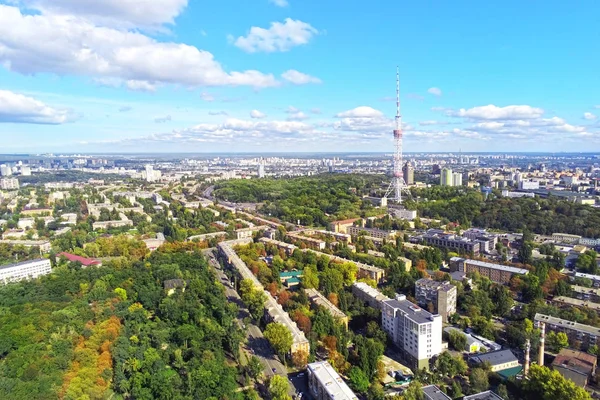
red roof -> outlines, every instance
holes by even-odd
[[[84,266],[94,266],[99,265],[102,263],[100,261],[93,259],[87,258],[80,256],[64,252],[59,254],[59,257],[63,257],[67,259],[72,262],[79,262]]]

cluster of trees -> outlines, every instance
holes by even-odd
[[[546,199],[538,198],[505,198],[491,197],[486,201],[481,193],[471,189],[435,186],[431,188],[413,189],[413,195],[419,202],[406,202],[407,207],[419,210],[420,216],[461,223],[464,227],[473,226],[503,230],[511,232],[519,232],[527,229],[539,234],[550,235],[555,232],[561,232],[595,238],[600,237],[600,210],[587,205],[578,204],[551,197]]]
[[[260,211],[264,214],[279,218],[285,221],[305,225],[325,226],[332,220],[374,215],[378,212],[371,203],[362,199],[362,195],[378,189],[381,183],[381,177],[365,175],[323,175],[316,177],[303,177],[290,179],[232,180],[217,184],[214,193],[217,198],[234,202],[265,202]]]
[[[236,322],[237,307],[226,301],[222,287],[215,284],[215,278],[201,254],[184,252],[164,253],[159,250],[148,258],[119,269],[107,267],[82,269],[73,265],[57,266],[53,273],[38,280],[17,283],[0,287],[0,399],[103,398],[118,396],[141,399],[198,398],[240,398],[236,393],[239,373],[231,361],[237,357],[242,336]],[[169,279],[180,279],[186,290],[177,290],[169,297],[162,284]]]

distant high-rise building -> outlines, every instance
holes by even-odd
[[[162,175],[161,171],[156,171],[154,170],[152,165],[146,165],[145,169],[142,173],[142,178],[146,180],[148,182],[154,182],[160,179]]]
[[[260,161],[259,165],[258,166],[258,178],[264,178],[265,176],[265,170],[263,161]]]
[[[23,165],[21,168],[21,175],[24,176],[31,176],[31,168],[28,166]]]
[[[12,175],[12,170],[10,166],[6,164],[2,164],[1,166],[0,164],[0,175],[3,176],[8,176]]]
[[[432,174],[436,175],[441,173],[441,168],[439,164],[434,164],[432,167]]]
[[[448,168],[444,168],[441,170],[440,177],[440,185],[445,186],[453,186],[453,174],[452,169]]]
[[[403,173],[405,182],[408,186],[414,184],[414,169],[413,165],[409,162],[406,162],[403,168]]]
[[[460,173],[456,173],[456,172],[452,174],[452,186],[462,186],[462,174]]]
[[[14,178],[2,178],[4,179],[0,179],[0,189],[5,190],[15,190],[19,189],[19,183],[18,179]]]

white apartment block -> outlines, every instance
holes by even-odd
[[[427,278],[423,278],[415,281],[415,297],[419,305],[426,307],[430,302],[433,306],[434,312],[441,315],[443,322],[448,322],[449,317],[456,312],[457,304],[457,288],[449,282],[440,282]]]
[[[0,283],[5,284],[23,280],[36,278],[43,275],[49,274],[51,271],[51,265],[49,259],[38,259],[35,260],[0,266]]]
[[[424,368],[428,369],[431,358],[436,356],[442,352],[442,316],[432,314],[407,300],[405,295],[397,295],[395,299],[382,301],[382,326],[399,348],[410,367],[420,369]]]
[[[4,179],[0,179],[0,189],[5,190],[18,190],[19,188],[19,182],[17,178],[2,178]]]
[[[313,398],[317,400],[357,400],[357,397],[340,376],[327,361],[322,361],[308,364],[307,368],[309,389]]]

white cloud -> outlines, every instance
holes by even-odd
[[[222,115],[226,116],[229,114],[225,111],[209,111],[208,114],[212,116]]]
[[[306,114],[300,111],[294,113],[290,113],[288,117],[287,118],[288,121],[292,121],[297,120],[295,121],[305,120],[309,118]]]
[[[164,123],[172,121],[172,119],[171,115],[165,115],[167,116],[160,117],[156,117],[154,120],[155,123]]]
[[[53,108],[31,97],[5,90],[0,90],[0,123],[19,123],[42,124],[62,124],[72,121],[74,117],[69,110]]]
[[[449,123],[445,121],[427,120],[426,121],[422,121],[418,123],[421,126],[442,125],[446,125]]]
[[[210,53],[185,44],[169,42],[159,42],[138,32],[99,27],[84,19],[72,16],[52,15],[25,15],[16,7],[0,5],[0,62],[8,69],[22,74],[51,73],[59,75],[83,75],[95,78],[110,78],[125,81],[143,81],[150,85],[165,84],[179,84],[192,87],[201,86],[249,86],[257,88],[278,86],[279,83],[273,75],[251,70],[240,72],[226,72]]]
[[[246,37],[241,36],[234,40],[233,44],[237,47],[249,53],[262,52],[285,52],[296,46],[307,44],[314,35],[318,34],[318,30],[313,27],[309,24],[298,20],[294,20],[287,18],[284,23],[276,22],[271,23],[270,29],[266,29],[258,27],[252,27]]]
[[[360,106],[351,110],[345,111],[337,114],[336,117],[343,118],[376,118],[383,117],[383,113],[380,111],[367,106]]]
[[[320,79],[300,72],[295,70],[288,70],[281,75],[282,78],[287,81],[296,85],[300,85],[312,83],[319,84],[323,82]]]
[[[597,119],[597,116],[592,113],[588,112],[585,112],[583,116],[584,119],[587,120],[593,120]]]
[[[212,102],[215,100],[214,96],[209,93],[206,92],[202,92],[200,96],[202,99],[203,100],[208,102]]]
[[[124,107],[120,107],[118,111],[121,112],[127,112],[132,110],[132,107],[128,106],[122,106]]]
[[[267,115],[257,110],[252,110],[250,113],[251,118],[256,119],[261,119],[266,117]]]
[[[600,109],[600,105],[595,105],[594,108],[599,109]]]
[[[316,114],[321,114],[322,112],[320,108],[315,107],[310,110],[311,113]]]
[[[433,95],[438,96],[438,97],[442,95],[442,93],[441,89],[437,88],[438,87],[433,87],[428,89],[428,93],[432,94]]]
[[[299,109],[293,106],[288,106],[286,110],[284,112],[289,114],[292,113],[296,113],[300,111]]]
[[[187,6],[189,0],[66,0],[19,0],[24,6],[42,11],[45,15],[72,16],[82,17],[103,25],[125,28],[142,27],[158,27],[164,24],[173,24],[175,19]]]
[[[127,88],[134,91],[153,92],[156,90],[156,85],[147,81],[133,80],[129,80],[125,83]]]
[[[541,117],[545,111],[540,108],[536,108],[526,105],[513,105],[504,107],[500,107],[493,105],[488,105],[486,106],[481,106],[468,109],[461,109],[457,111],[449,111],[448,114],[452,116],[483,120],[501,120],[524,119],[533,119]]]
[[[269,2],[279,7],[287,7],[289,4],[287,0],[269,0]]]

